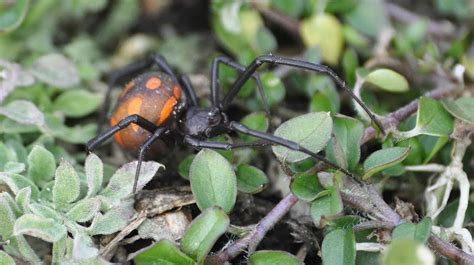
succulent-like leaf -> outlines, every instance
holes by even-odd
[[[203,261],[217,240],[227,229],[230,223],[229,218],[223,210],[216,207],[212,207],[205,210],[192,222],[182,240],[181,241],[181,248],[183,252],[197,260],[198,263]]]
[[[290,188],[294,195],[300,199],[309,202],[314,200],[320,192],[324,190],[318,180],[317,176],[312,174],[302,173],[296,173],[290,185]]]
[[[110,198],[115,199],[121,199],[126,197],[132,193],[137,163],[135,160],[134,162],[128,163],[119,168],[110,179],[107,186],[100,192],[100,195]],[[164,167],[164,165],[158,163],[153,161],[143,162],[141,166],[140,174],[139,179],[137,185],[137,191],[141,190],[155,175],[159,168]]]
[[[19,218],[15,221],[14,230],[14,235],[22,235],[24,234],[39,238],[48,242],[55,242],[59,240],[65,236],[67,232],[66,227],[52,219],[46,218],[32,214],[25,214]]]
[[[296,142],[313,152],[317,153],[325,147],[330,138],[332,127],[332,120],[329,113],[319,112],[314,113],[308,113],[289,120],[280,125],[276,130],[274,134],[279,137]],[[309,157],[307,154],[296,151],[290,150],[282,146],[273,146],[272,149],[275,154],[281,161],[285,161],[291,163],[300,161]]]
[[[339,213],[343,210],[343,206],[341,198],[338,192],[333,188],[331,187],[327,190],[319,193],[317,198],[311,203],[311,207],[310,212],[313,221],[317,227],[321,227],[326,224],[321,221],[323,217],[328,217]]]
[[[389,69],[377,69],[368,74],[365,78],[365,81],[382,89],[391,92],[397,92],[395,93],[405,92],[409,90],[409,86],[407,81],[405,77],[394,71]]]
[[[335,117],[333,132],[335,137],[329,143],[326,149],[326,153],[329,159],[335,162],[340,166],[347,169],[353,169],[358,164],[360,157],[360,147],[364,129],[361,122],[352,118],[340,115]]]
[[[345,265],[351,265],[355,264],[356,252],[355,236],[352,229],[337,229],[332,231],[324,237],[322,245],[322,257],[324,264]]]
[[[39,145],[35,145],[31,151],[28,156],[28,177],[34,181],[39,187],[43,187],[46,183],[53,179],[55,173],[56,167],[56,162],[53,154],[43,147]]]
[[[276,264],[297,265],[302,265],[303,263],[295,256],[287,252],[281,251],[277,251],[261,250],[263,251],[258,251],[252,254],[249,258],[249,265],[272,265]]]
[[[431,231],[432,222],[430,218],[426,217],[421,220],[418,224],[406,223],[400,225],[395,228],[392,233],[392,239],[406,239],[415,240],[416,242],[424,244],[427,240],[430,235]]]
[[[180,251],[173,243],[167,240],[162,240],[148,248],[136,256],[134,258],[134,263],[138,265],[147,265],[156,263],[159,264],[160,262],[164,264],[173,264],[192,265],[196,263],[193,260]]]
[[[442,103],[444,108],[452,115],[458,119],[465,121],[465,122],[474,123],[474,97],[462,97],[455,100],[456,101],[448,100],[443,100]]]
[[[191,189],[196,199],[197,204],[201,211],[213,206],[219,206],[227,213],[231,212],[236,200],[237,190],[237,182],[235,173],[227,160],[217,152],[210,149],[202,149],[197,155],[191,165],[190,174]]]
[[[265,173],[261,170],[253,166],[242,164],[237,167],[236,175],[237,177],[237,187],[240,192],[249,193],[254,194],[252,193],[257,193],[264,189],[265,185],[268,183],[268,179]]]
[[[400,147],[393,147],[379,150],[371,154],[364,162],[364,170],[365,172],[362,178],[364,180],[368,179],[373,175],[381,171],[399,163],[405,159],[408,155],[410,151],[410,148]]]
[[[69,162],[63,160],[60,164],[56,171],[55,176],[53,190],[53,201],[57,209],[66,209],[70,203],[74,202],[78,197],[80,193],[80,185],[79,178],[76,171]]]

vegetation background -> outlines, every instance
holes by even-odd
[[[474,210],[470,187],[474,166],[472,139],[474,116],[473,81],[474,77],[473,0],[398,1],[370,0],[259,0],[252,1],[120,0],[111,1],[2,0],[0,4],[0,264],[107,264],[111,263],[160,264],[303,264],[474,264],[472,229]],[[298,142],[354,173],[359,182],[300,153],[280,148],[247,148],[231,151],[195,150],[178,146],[169,149],[166,156],[154,158],[143,165],[138,194],[131,194],[136,163],[132,155],[123,152],[112,142],[89,156],[85,150],[85,143],[96,135],[99,115],[106,91],[108,74],[152,52],[163,55],[178,72],[189,75],[203,106],[209,106],[209,76],[212,59],[223,54],[246,66],[258,56],[270,53],[327,65],[336,71],[382,121],[386,135],[377,130],[346,93],[325,76],[280,66],[265,66],[259,71],[271,109],[271,116],[266,115],[253,82],[247,83],[227,113],[251,128],[270,132]],[[238,74],[233,70],[222,66],[219,76],[222,89],[226,90]],[[213,140],[228,142],[250,142],[252,138],[239,135],[226,135]],[[121,83],[112,93],[114,101],[120,92]]]

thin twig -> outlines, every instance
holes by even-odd
[[[255,250],[256,247],[266,234],[283,216],[287,214],[290,209],[295,205],[298,200],[292,193],[289,193],[259,222],[251,232],[214,256],[213,256],[208,259],[208,264],[221,264],[234,258],[239,255],[242,251],[248,247],[252,250],[249,251]]]

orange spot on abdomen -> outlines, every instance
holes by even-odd
[[[141,108],[143,101],[140,97],[136,96],[137,97],[132,98],[127,107],[127,115],[131,115],[136,114],[140,115]],[[132,123],[131,125],[132,129],[136,132],[138,130],[139,126],[135,124]]]
[[[177,101],[174,97],[170,97],[165,103],[160,113],[160,116],[157,125],[160,125],[168,119],[174,107],[177,103]]]
[[[181,94],[181,90],[179,86],[175,85],[173,88],[173,94],[176,99],[179,99]]]
[[[150,77],[152,78],[148,79],[145,85],[147,89],[153,90],[158,88],[162,85],[160,84],[162,83],[160,79],[156,77]]]

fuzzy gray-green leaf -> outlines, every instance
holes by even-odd
[[[26,187],[22,189],[16,194],[15,200],[17,204],[23,213],[27,213],[31,210],[29,208],[31,197],[31,189],[30,187]]]
[[[0,236],[4,239],[8,239],[12,236],[14,223],[16,218],[16,216],[12,207],[8,193],[0,193]]]
[[[102,162],[98,156],[92,153],[86,158],[85,165],[85,171],[88,189],[86,197],[90,197],[95,195],[101,189],[103,180],[103,166]]]
[[[46,218],[31,214],[25,214],[16,220],[14,227],[14,235],[22,235],[24,234],[39,238],[48,242],[55,242],[59,240],[66,235],[67,231],[64,225],[58,223],[52,219]]]
[[[56,162],[53,154],[43,147],[39,145],[35,145],[31,151],[28,156],[28,177],[34,181],[39,187],[43,187],[46,183],[53,179],[56,168]]]
[[[94,218],[91,225],[87,230],[89,235],[105,235],[114,233],[124,228],[128,223],[130,219],[134,213],[133,206],[128,202],[124,202],[122,205],[115,207],[103,214],[98,213]]]
[[[127,196],[132,193],[136,170],[137,165],[136,161],[125,164],[120,168],[119,168],[110,179],[107,186],[100,192],[100,195],[110,198],[115,199],[121,199]],[[149,181],[153,178],[160,167],[164,167],[163,165],[153,161],[143,162],[141,166],[140,174],[139,179],[137,185],[137,191],[141,190]]]
[[[80,193],[80,185],[79,178],[76,171],[69,162],[63,160],[60,164],[56,171],[53,189],[53,201],[56,208],[62,209],[67,208],[68,205],[73,202],[77,199]]]
[[[32,102],[24,100],[16,100],[11,102],[4,106],[0,106],[0,114],[5,116],[12,120],[13,120],[21,124],[25,124],[41,126],[45,125],[45,120],[44,115]]]
[[[210,149],[202,149],[197,155],[193,161],[190,168],[190,176],[191,188],[196,200],[198,206],[202,211],[207,208],[214,206],[218,206],[228,213],[232,210],[236,200],[237,190],[237,183],[236,176],[229,162],[217,152]]]
[[[287,121],[282,124],[276,129],[274,134],[279,137],[296,142],[313,152],[317,153],[325,147],[330,138],[333,124],[329,113],[323,112],[316,112],[302,115]],[[271,148],[279,160],[291,163],[300,161],[309,157],[309,155],[301,152],[290,150],[282,146],[276,145]]]
[[[16,194],[22,189],[26,187],[30,187],[31,189],[31,193],[32,199],[36,200],[38,198],[39,194],[39,190],[37,186],[29,179],[21,175],[17,174],[12,174],[0,173],[0,182],[2,182],[6,184],[14,194]]]
[[[78,222],[84,222],[88,221],[93,218],[94,215],[99,211],[101,202],[100,199],[96,198],[86,198],[76,203],[71,210],[68,211],[66,215],[69,219]]]
[[[13,258],[9,256],[6,252],[2,251],[0,251],[0,264],[5,265],[15,265],[15,262]]]
[[[50,85],[55,86],[59,88],[68,88],[75,85],[79,84],[79,76],[76,68],[74,64],[67,58],[60,54],[53,54],[47,54],[40,57],[34,62],[30,70],[33,75],[39,79]]]

